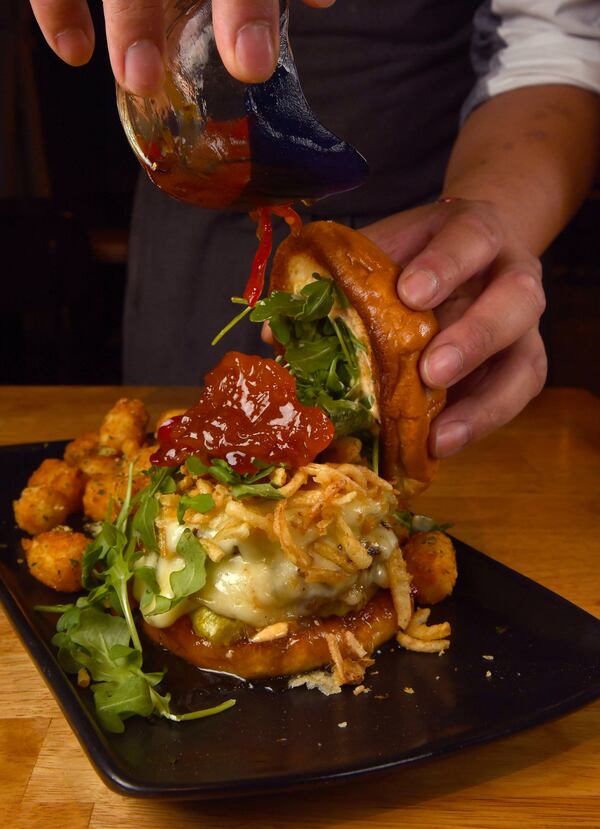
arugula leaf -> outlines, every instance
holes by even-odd
[[[156,536],[155,521],[160,511],[160,504],[157,498],[152,495],[143,499],[140,504],[133,518],[132,525],[132,529],[140,538],[145,549],[149,551],[158,552],[158,546]]]
[[[172,572],[169,581],[173,597],[168,597],[160,594],[160,590],[156,579],[144,572],[141,576],[148,588],[141,599],[140,608],[145,617],[155,616],[167,612],[186,598],[201,590],[206,580],[206,571],[205,566],[207,555],[205,549],[191,529],[186,528],[179,539],[176,549],[176,554],[184,559],[185,564],[183,568]],[[151,570],[154,568],[136,568],[136,574],[143,569]]]
[[[308,341],[304,340],[297,342],[291,341],[285,349],[285,359],[293,368],[293,372],[306,376],[318,371],[328,372],[329,368],[339,351],[339,340],[335,337],[322,337],[318,340]]]
[[[174,599],[178,601],[202,589],[206,580],[205,564],[207,555],[198,538],[190,529],[186,528],[182,534],[176,546],[176,554],[184,559],[186,566],[181,570],[173,572],[170,578],[171,587],[175,595]]]
[[[319,276],[315,274],[315,280],[305,285],[298,294],[292,294],[287,292],[275,291],[269,296],[259,301],[255,306],[250,316],[252,322],[262,322],[270,319],[275,316],[305,321],[306,322],[324,318],[328,315],[333,305],[335,284],[332,279]]]
[[[324,392],[320,392],[317,398],[317,405],[324,409],[334,424],[336,436],[354,435],[359,432],[368,428],[371,423],[371,417],[367,409],[359,402],[346,399],[334,399]]]
[[[435,531],[444,532],[453,526],[453,522],[437,523],[432,517],[419,514],[414,514],[407,510],[399,510],[394,513],[394,518],[412,534],[419,532],[428,532]]]
[[[144,676],[132,675],[121,683],[111,681],[98,684],[92,686],[96,712],[101,725],[105,730],[114,733],[124,733],[124,720],[136,715],[148,716],[154,711],[154,703],[151,697],[149,685]]]
[[[124,721],[134,715],[148,716],[152,713],[177,721],[215,714],[235,704],[235,700],[230,700],[217,707],[180,715],[170,711],[170,694],[160,695],[154,688],[163,678],[163,672],[144,672],[142,648],[129,599],[128,583],[136,572],[147,584],[147,593],[165,601],[170,606],[203,587],[206,578],[205,567],[206,553],[190,529],[185,529],[175,552],[185,560],[185,568],[170,575],[174,599],[159,596],[155,568],[135,565],[140,554],[137,543],[155,540],[150,524],[158,492],[172,491],[174,470],[166,468],[150,473],[150,486],[132,498],[132,470],[130,466],[127,492],[119,515],[114,524],[104,521],[99,535],[84,553],[84,565],[89,593],[78,598],[75,604],[40,609],[56,611],[62,610],[52,642],[58,649],[58,661],[67,672],[75,674],[84,667],[94,682],[91,688],[99,721],[104,730],[120,733],[124,730]]]
[[[281,315],[295,319],[302,314],[304,308],[305,302],[300,296],[280,291],[274,291],[271,295],[257,302],[251,312],[250,319],[253,322],[261,322],[268,320],[272,317]]]
[[[251,321],[269,320],[274,335],[284,348],[284,355],[278,360],[295,376],[298,398],[303,404],[320,406],[332,420],[337,437],[370,431],[374,423],[371,411],[372,402],[362,396],[358,352],[366,349],[340,316],[329,316],[334,304],[341,309],[349,305],[343,293],[331,279],[313,273],[314,281],[307,283],[298,294],[275,292],[258,303],[250,316]]]
[[[285,346],[290,342],[292,335],[292,325],[288,319],[279,314],[274,314],[270,320],[270,327],[273,335],[278,342]]]
[[[211,341],[211,346],[215,345],[242,319],[252,311],[251,306],[248,306],[230,320],[215,336]]]
[[[242,484],[234,484],[231,488],[234,498],[240,500],[246,497],[260,497],[270,499],[282,499],[284,496],[279,493],[276,487],[271,484],[262,484],[258,483],[252,484]]]
[[[199,476],[203,475],[208,471],[208,467],[205,466],[196,456],[190,456],[186,459],[185,464],[190,474],[195,476]]]
[[[209,475],[219,482],[230,486],[234,498],[239,499],[246,497],[260,497],[274,499],[278,499],[282,497],[277,491],[277,487],[271,484],[259,482],[268,477],[277,466],[273,464],[267,464],[258,459],[253,460],[253,465],[257,468],[257,472],[241,474],[235,471],[227,461],[217,458],[211,459],[210,467],[203,464],[196,458],[190,457],[186,459],[186,467],[193,475]]]
[[[215,507],[215,503],[211,495],[206,493],[194,495],[182,495],[177,506],[177,519],[180,524],[184,523],[184,516],[187,509],[192,509],[199,513],[204,513],[208,512]]]
[[[181,714],[176,714],[170,711],[170,705],[171,695],[168,693],[162,696],[155,689],[150,689],[151,697],[153,701],[154,709],[164,717],[172,721],[179,722],[193,720],[215,715],[221,713],[235,705],[235,699],[227,700],[211,708],[198,710]]]

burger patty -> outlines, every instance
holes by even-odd
[[[195,633],[189,616],[182,616],[170,627],[162,629],[144,623],[144,631],[149,639],[196,666],[231,673],[247,679],[254,679],[304,673],[332,662],[326,634],[331,634],[340,642],[343,656],[344,633],[350,632],[369,655],[394,636],[398,628],[398,622],[389,590],[380,589],[361,610],[350,612],[342,617],[335,616],[321,619],[313,617],[300,619],[291,626],[287,636],[264,642],[255,642],[245,639],[229,645],[214,644]]]

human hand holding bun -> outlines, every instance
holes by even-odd
[[[450,199],[392,215],[364,229],[364,233],[405,268],[399,270],[398,293],[407,305],[416,309],[433,309],[440,324],[440,331],[427,346],[420,361],[420,375],[429,388],[448,389],[449,405],[433,425],[430,440],[431,452],[438,457],[449,456],[511,420],[543,389],[548,364],[539,330],[539,320],[545,306],[540,263],[492,204],[464,199]]]

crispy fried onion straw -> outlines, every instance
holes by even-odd
[[[426,653],[441,653],[449,648],[450,644],[449,637],[451,633],[451,628],[448,622],[435,625],[426,625],[430,612],[430,608],[420,608],[415,611],[404,631],[400,631],[397,635],[397,642],[408,650]]]

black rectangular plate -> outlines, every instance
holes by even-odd
[[[459,580],[453,597],[434,609],[431,622],[447,619],[452,625],[452,648],[443,656],[409,653],[394,646],[382,649],[365,681],[371,693],[354,696],[350,687],[330,698],[303,688],[288,691],[284,682],[250,684],[198,670],[148,644],[149,662],[154,667],[168,666],[165,687],[173,692],[175,711],[203,707],[236,696],[237,706],[218,717],[178,724],[156,719],[129,719],[124,735],[104,734],[96,724],[89,691],[81,691],[59,667],[50,641],[56,619],[34,612],[34,605],[55,603],[65,599],[32,579],[23,563],[19,532],[13,523],[12,502],[42,458],[61,456],[64,442],[0,447],[0,544],[0,597],[12,623],[57,700],[86,753],[108,786],[123,794],[153,798],[202,798],[238,795],[336,780],[413,763],[506,735],[567,712],[600,695],[600,622],[568,601],[462,543],[457,541]]]

